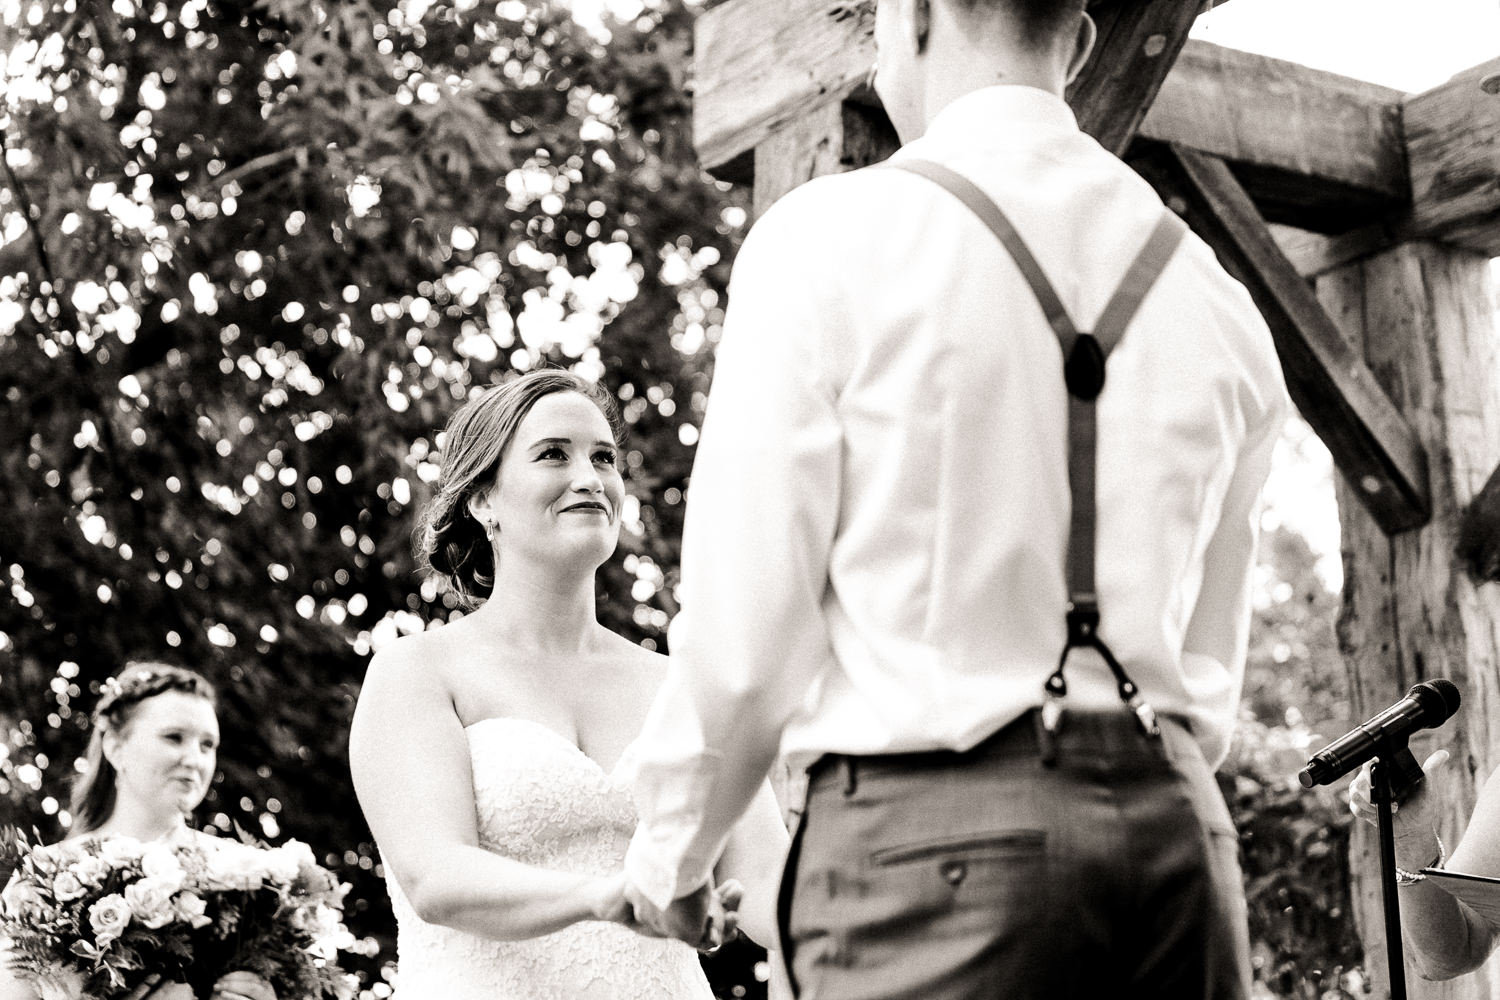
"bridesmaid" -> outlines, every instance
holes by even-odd
[[[183,668],[157,663],[134,663],[106,682],[94,715],[85,768],[72,789],[73,824],[67,840],[125,837],[144,843],[188,843],[215,839],[192,828],[188,820],[206,796],[214,773],[220,737],[214,689],[201,675]],[[263,978],[239,970],[217,980],[213,1000],[276,1000],[275,992]],[[0,1000],[42,1000],[34,984],[13,974],[4,960],[5,942],[0,938]],[[160,983],[153,978],[131,995],[132,1000],[194,1000],[190,987],[177,983]]]

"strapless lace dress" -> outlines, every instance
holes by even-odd
[[[387,884],[398,925],[398,968],[394,1000],[713,1000],[695,951],[679,942],[645,938],[621,926],[597,921],[579,923],[549,935],[525,941],[500,942],[421,921],[388,871]],[[495,717],[466,728],[471,756],[480,845],[513,860],[558,870],[603,875],[619,871],[637,819],[629,790],[570,742],[546,726],[522,719]]]

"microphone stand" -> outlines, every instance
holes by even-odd
[[[1386,932],[1391,1000],[1406,1000],[1407,995],[1396,877],[1396,869],[1391,802],[1393,797],[1388,765],[1382,758],[1375,758],[1371,768],[1371,794],[1378,808],[1378,819],[1381,879]],[[1403,747],[1401,752],[1410,753]]]

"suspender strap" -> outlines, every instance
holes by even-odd
[[[1006,249],[1032,291],[1060,343],[1069,398],[1068,473],[1072,501],[1066,573],[1068,586],[1067,641],[1056,669],[1048,679],[1041,720],[1048,736],[1043,746],[1050,748],[1067,688],[1063,670],[1070,650],[1082,645],[1097,649],[1114,675],[1121,698],[1134,711],[1148,736],[1160,734],[1153,712],[1110,649],[1098,636],[1099,612],[1095,587],[1097,398],[1104,385],[1106,357],[1121,338],[1147,294],[1175,252],[1186,228],[1174,215],[1163,215],[1101,313],[1092,334],[1078,332],[1042,269],[1002,210],[966,177],[938,163],[902,159],[888,165],[928,178],[954,195],[988,226]]]
[[[1122,337],[1142,302],[1173,256],[1186,231],[1186,225],[1174,215],[1167,213],[1162,216],[1129,268],[1095,324],[1093,332],[1106,356]]]
[[[1102,312],[1091,337],[1083,333],[1071,353],[1064,347],[1066,365],[1074,369],[1074,377],[1069,378],[1069,477],[1072,506],[1067,572],[1071,605],[1097,609],[1095,580],[1096,502],[1097,396],[1104,383],[1103,362],[1122,336],[1145,297],[1172,256],[1186,228],[1174,215],[1163,215]],[[1084,365],[1098,365],[1096,372],[1084,372]],[[1083,395],[1074,388],[1087,379]],[[1070,631],[1070,642],[1078,644],[1077,638]],[[1090,355],[1097,349],[1097,360]]]
[[[1063,346],[1064,356],[1070,351],[1078,334],[1061,301],[1030,251],[1001,209],[974,184],[962,175],[940,164],[918,160],[888,161],[890,166],[923,176],[949,191],[985,223],[1003,244],[1032,290],[1048,321]]]

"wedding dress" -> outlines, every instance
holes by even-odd
[[[398,967],[394,1000],[713,1000],[694,950],[679,942],[645,938],[617,924],[589,920],[539,938],[509,943],[487,939],[421,921],[387,868],[387,883],[398,924]],[[556,870],[602,875],[619,871],[637,819],[628,789],[569,741],[546,726],[519,718],[492,718],[467,726],[480,845],[512,860]]]

